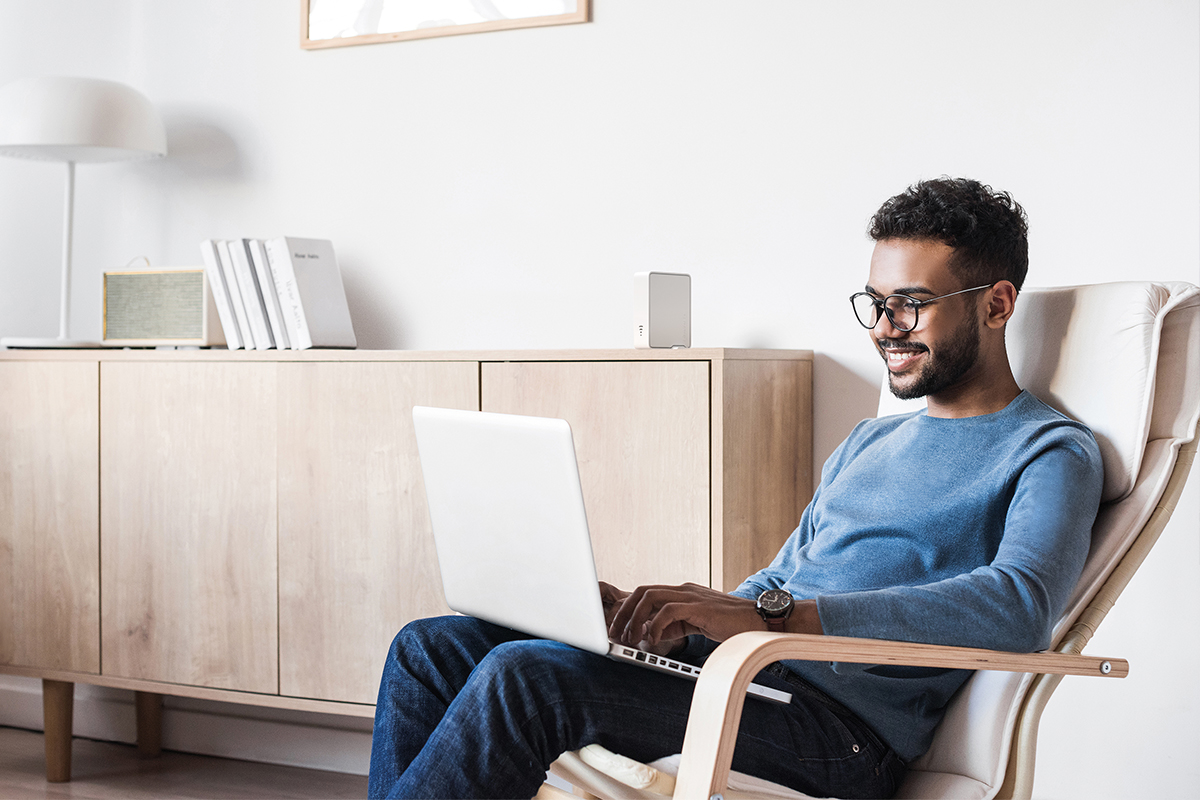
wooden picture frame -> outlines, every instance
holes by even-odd
[[[590,22],[591,0],[575,0],[575,10],[564,13],[494,19],[479,22],[457,23],[447,19],[448,24],[421,23],[420,27],[351,35],[329,33],[339,27],[327,18],[316,20],[313,15],[316,6],[323,2],[338,3],[346,7],[345,19],[349,19],[354,0],[301,0],[301,35],[300,44],[303,49],[317,49],[437,37],[491,31]],[[378,28],[381,23],[381,14],[389,0],[361,0],[353,13],[357,16],[375,11],[375,20],[365,26]],[[481,0],[470,3],[478,7],[482,5],[500,14],[497,2],[504,4],[514,0]],[[464,5],[460,0],[429,0],[429,2],[444,2],[448,10],[451,5]],[[310,30],[314,21],[318,22],[320,28],[313,37]],[[354,28],[340,27],[344,31]]]

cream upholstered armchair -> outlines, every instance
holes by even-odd
[[[787,788],[729,771],[746,683],[766,664],[783,658],[975,668],[976,672],[953,699],[927,753],[912,764],[898,798],[958,798],[1029,797],[1032,791],[1037,728],[1045,704],[1065,674],[1121,677],[1128,666],[1124,661],[1079,655],[1164,528],[1178,500],[1196,452],[1196,430],[1200,407],[1200,289],[1189,284],[1129,282],[1046,289],[1029,289],[1022,293],[1007,338],[1017,382],[1042,400],[1093,428],[1104,459],[1104,492],[1087,563],[1065,614],[1054,627],[1052,651],[1039,654],[1013,654],[881,641],[746,632],[722,644],[706,663],[693,702],[682,753],[644,766],[594,746],[563,755],[551,769],[585,796],[625,798],[763,797],[805,797]],[[894,400],[884,386],[879,414],[897,413],[913,406]]]

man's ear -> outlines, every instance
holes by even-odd
[[[1014,284],[1006,280],[1002,280],[993,285],[986,295],[986,312],[985,323],[989,328],[998,329],[1004,327],[1014,312],[1017,295],[1017,290]]]

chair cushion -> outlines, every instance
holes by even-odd
[[[972,787],[964,786],[956,797],[988,797],[992,788],[999,785],[998,769],[1007,762],[1012,730],[1019,710],[1019,702],[1032,681],[1033,675],[993,671],[981,671],[975,673],[953,698],[927,752],[910,765],[910,772],[902,787],[901,797],[948,796],[922,793],[926,790],[919,788],[938,775],[957,775],[972,781]]]
[[[927,800],[931,798],[953,798],[957,800],[981,800],[992,795],[990,787],[969,777],[961,775],[910,770],[901,789],[894,797],[898,800]],[[748,800],[752,798],[760,800],[819,800],[813,796],[792,790],[785,786],[732,770],[723,797],[727,800]],[[673,776],[677,774],[681,756],[677,754],[652,762],[651,766],[659,771]]]
[[[741,800],[745,798],[751,798],[787,800],[819,800],[813,796],[796,791],[782,785],[732,770],[727,784],[729,789],[722,796],[728,800]],[[651,766],[660,772],[674,776],[678,774],[681,755],[677,754],[651,762]]]

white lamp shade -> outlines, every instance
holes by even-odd
[[[15,81],[0,88],[0,155],[51,161],[104,162],[134,160],[160,157],[166,154],[166,133],[161,119],[148,99],[130,87],[112,81],[72,77],[33,77]]]

